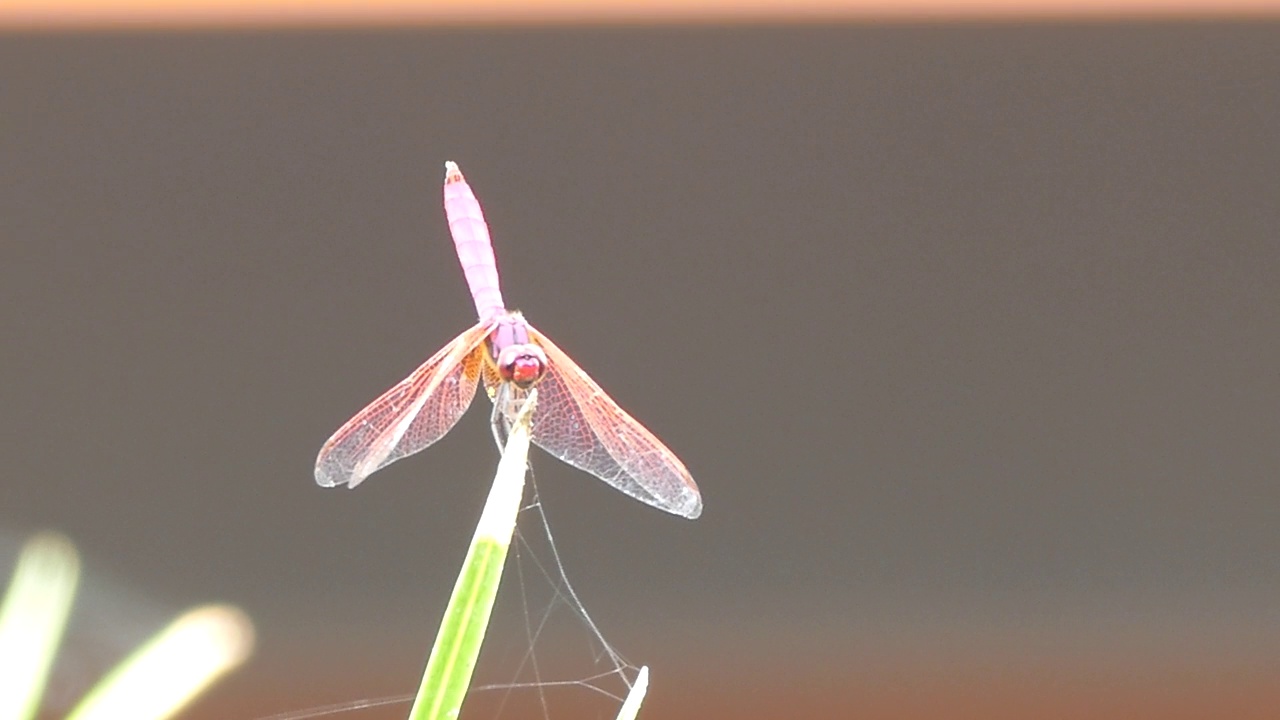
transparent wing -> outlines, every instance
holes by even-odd
[[[315,475],[318,484],[328,487],[345,484],[354,487],[375,471],[401,458],[419,452],[438,440],[453,427],[472,402],[483,362],[483,341],[492,329],[492,323],[480,323],[464,332],[430,358],[405,379],[391,388],[339,428],[322,447],[316,460]]]
[[[538,396],[532,422],[532,441],[561,460],[594,475],[634,498],[663,510],[692,519],[700,516],[702,505],[698,488],[684,465],[664,444],[621,408],[574,362],[543,334],[529,326],[530,338],[547,352],[548,370],[537,386]]]

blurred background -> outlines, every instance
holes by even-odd
[[[238,603],[257,623],[258,655],[190,711],[188,718],[246,718],[413,690],[496,461],[483,401],[439,444],[349,491],[316,487],[311,467],[320,444],[346,419],[474,321],[440,204],[443,161],[458,161],[488,214],[507,298],[684,459],[703,490],[705,514],[694,523],[650,509],[540,452],[531,460],[567,573],[607,639],[654,677],[643,717],[1271,718],[1280,706],[1280,139],[1280,25],[1268,20],[897,24],[846,19],[822,24],[339,27],[175,28],[132,31],[8,30],[0,36],[0,389],[0,528],[13,535],[52,526],[77,539],[97,580],[84,587],[78,621],[124,648],[143,617],[214,599]],[[73,657],[58,669],[64,685],[85,671]],[[405,705],[348,716],[403,718]]]

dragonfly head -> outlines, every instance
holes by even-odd
[[[540,346],[530,343],[507,346],[500,351],[495,361],[499,375],[505,381],[511,382],[521,389],[527,389],[541,380],[547,369],[547,356]]]

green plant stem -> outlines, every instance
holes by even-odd
[[[236,607],[227,605],[205,605],[185,612],[134,651],[100,680],[67,716],[67,720],[111,720],[128,717],[132,720],[163,720],[174,716],[224,674],[239,666],[250,656],[254,642],[253,626],[248,617]]]
[[[649,678],[648,667],[642,665],[635,680],[617,715],[617,720],[634,720],[642,704],[647,692]]]
[[[0,720],[26,720],[36,716],[52,663],[61,641],[76,592],[79,576],[79,558],[74,546],[65,536],[45,531],[35,536],[24,545],[3,603],[0,607]]]
[[[529,441],[529,420],[536,398],[536,390],[531,392],[510,432],[490,493],[448,604],[417,695],[409,715],[410,720],[456,720],[459,716],[491,614],[522,499]]]

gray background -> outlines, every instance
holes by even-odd
[[[707,717],[748,699],[761,715],[784,690],[875,715],[867,700],[839,693],[900,666],[882,715],[902,718],[923,703],[912,682],[968,689],[972,705],[939,703],[956,717],[1005,691],[1070,695],[1077,675],[1102,713],[1182,687],[1171,678],[1274,678],[1280,655],[1280,207],[1280,34],[1274,24],[744,29],[0,36],[0,378],[0,522],[12,535],[48,525],[73,535],[103,583],[86,588],[83,613],[110,606],[113,581],[140,598],[121,626],[212,598],[240,603],[259,624],[260,658],[211,699],[233,718],[412,688],[496,458],[480,403],[437,447],[385,470],[354,492],[315,487],[310,471],[318,446],[344,420],[474,321],[439,203],[443,161],[457,160],[486,207],[507,297],[684,459],[703,489],[705,514],[693,523],[652,510],[541,453],[532,460],[567,570],[604,633],[634,661],[655,665],[654,717]]]

